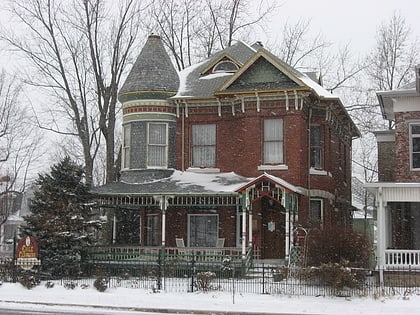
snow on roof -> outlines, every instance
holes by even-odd
[[[183,172],[179,171],[175,171],[170,178],[171,180],[176,181],[179,186],[187,187],[192,185],[197,186],[202,186],[204,190],[208,191],[219,192],[226,192],[230,193],[235,191],[240,185],[242,185],[250,180],[241,176],[240,176],[233,172],[225,173],[206,173],[187,171]]]
[[[231,76],[234,74],[231,72],[216,72],[218,73],[214,73],[201,77],[200,76],[200,80],[204,80],[216,78],[221,77],[227,76]]]
[[[306,85],[310,88],[320,97],[326,99],[331,99],[338,100],[341,98],[338,96],[333,94],[326,89],[325,88],[314,81],[309,77],[306,74],[300,73],[300,76],[297,77]]]
[[[189,91],[187,83],[187,79],[190,74],[191,73],[197,68],[208,62],[208,60],[203,60],[205,61],[200,62],[182,70],[183,71],[178,72],[179,80],[179,86],[178,91],[174,98],[183,96],[184,95]]]

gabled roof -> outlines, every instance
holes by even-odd
[[[180,79],[180,84],[178,92],[173,98],[188,98],[192,99],[196,98],[200,99],[211,98],[215,98],[214,94],[224,81],[232,75],[232,73],[217,73],[208,75],[206,76],[202,74],[213,66],[225,56],[226,56],[237,64],[243,64],[257,51],[243,42],[238,41],[237,43],[215,54],[208,59],[198,64],[189,67],[183,70],[179,73]]]
[[[237,188],[235,191],[239,193],[244,191],[248,188],[264,180],[267,180],[278,186],[282,187],[288,191],[298,193],[302,193],[300,189],[297,187],[278,177],[265,173],[263,173],[263,174],[243,185]]]
[[[174,95],[177,91],[179,86],[179,77],[167,53],[159,36],[155,35],[150,35],[119,92],[119,97],[120,99],[129,94],[133,94],[152,91],[167,92],[171,93],[168,96]]]
[[[360,133],[347,112],[340,98],[330,92],[313,80],[307,75],[295,69],[259,45],[255,45],[251,47],[241,42],[238,42],[233,45],[217,53],[208,59],[200,63],[187,68],[180,72],[180,87],[177,94],[171,99],[198,100],[216,100],[220,95],[234,93],[254,93],[257,91],[299,90],[310,91],[320,100],[331,101],[324,106],[330,106],[330,108],[342,122],[348,126],[353,137],[359,137]],[[210,68],[226,57],[242,66],[234,73],[230,72],[214,73],[208,74]],[[248,74],[253,71],[258,72],[251,75]],[[260,63],[260,69],[256,63]],[[252,47],[259,48],[257,51]]]

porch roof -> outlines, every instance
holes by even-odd
[[[243,177],[232,172],[226,173],[206,173],[172,170],[167,173],[165,177],[153,179],[149,177],[145,177],[145,173],[141,172],[131,172],[130,177],[123,178],[118,182],[110,183],[93,189],[92,193],[99,195],[115,196],[122,195],[141,195],[145,196],[156,195],[237,195],[236,191],[238,187],[250,181],[250,179]]]
[[[420,202],[420,183],[396,182],[377,182],[373,183],[367,183],[363,185],[368,191],[377,196],[377,200],[381,200],[384,202]]]
[[[242,185],[236,189],[236,192],[242,192],[248,188],[254,185],[264,179],[269,181],[278,186],[280,186],[288,191],[292,192],[297,193],[303,194],[303,190],[296,186],[295,186],[284,180],[275,176],[265,173],[264,173],[257,177],[257,178],[253,179]]]

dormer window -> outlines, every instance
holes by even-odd
[[[235,72],[238,70],[238,66],[233,62],[229,60],[223,60],[215,65],[213,68],[213,73],[222,72]]]

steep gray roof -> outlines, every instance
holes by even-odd
[[[92,193],[99,195],[141,195],[176,194],[184,195],[205,194],[211,195],[224,194],[235,194],[235,190],[250,180],[234,173],[224,173],[208,174],[187,172],[183,172],[175,170],[166,170],[157,176],[154,175],[152,170],[142,170],[140,171],[130,171],[118,182],[111,183],[98,187],[93,188]]]
[[[180,86],[177,95],[174,97],[207,98],[205,97],[214,98],[214,93],[233,73],[226,73],[214,74],[203,76],[202,73],[216,62],[222,57],[224,56],[232,58],[234,62],[238,62],[241,66],[244,63],[255,54],[256,50],[243,42],[238,41],[237,43],[223,50],[216,53],[209,58],[197,65],[190,66],[180,72]]]
[[[123,85],[118,95],[135,92],[150,91],[163,91],[176,93],[179,85],[179,77],[164,47],[160,37],[157,35],[150,35],[132,68]]]

